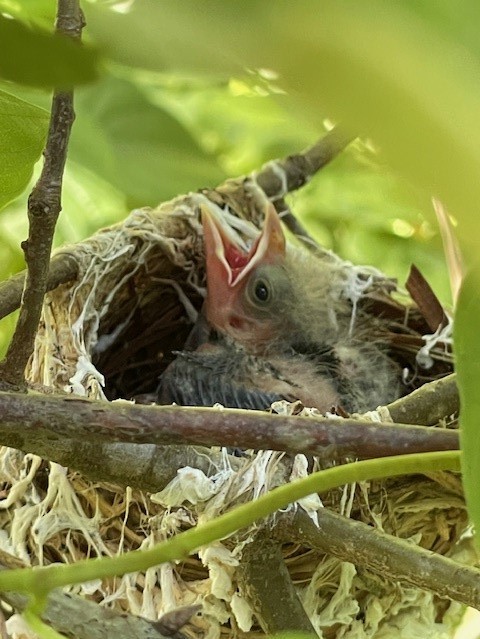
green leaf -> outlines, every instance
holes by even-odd
[[[469,515],[477,531],[477,543],[480,529],[480,493],[478,489],[478,483],[480,475],[480,394],[479,390],[480,374],[480,265],[477,264],[467,275],[462,285],[455,317],[455,328],[454,335],[455,339],[456,365],[461,405],[460,417],[463,479]]]
[[[98,77],[98,53],[92,49],[84,47],[63,36],[52,34],[34,27],[29,27],[23,23],[14,19],[6,18],[0,14],[0,40],[2,44],[2,54],[0,58],[0,77],[17,83],[46,88],[67,88],[74,85],[91,82]]]
[[[46,111],[4,92],[0,91],[0,209],[22,192],[31,177],[34,164],[39,157],[43,148],[47,130],[49,115]]]

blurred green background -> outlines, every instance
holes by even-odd
[[[137,0],[133,2],[83,2],[88,25],[82,38],[99,53],[97,80],[77,87],[75,98],[77,117],[71,138],[61,214],[55,240],[56,246],[86,238],[99,228],[122,219],[132,207],[155,204],[180,194],[254,170],[270,159],[299,151],[315,141],[331,123],[343,118],[363,137],[289,199],[292,207],[320,242],[353,262],[375,265],[404,283],[411,262],[420,268],[444,303],[451,303],[447,270],[430,196],[444,194],[449,204],[449,182],[443,194],[435,180],[447,172],[459,191],[451,166],[458,152],[442,119],[447,108],[432,91],[449,89],[449,81],[462,82],[456,63],[467,78],[479,47],[473,26],[479,20],[475,3],[465,3],[461,12],[447,2],[366,3],[362,9],[349,2],[340,7],[330,2],[252,2],[223,4],[217,1],[170,3],[159,0]],[[23,162],[18,195],[0,212],[0,277],[4,279],[24,266],[19,244],[26,235],[27,180],[45,134],[47,113],[40,111],[30,157]],[[31,29],[52,30],[54,4],[49,0],[0,0],[0,10]],[[37,83],[2,81],[0,89],[42,109],[49,109],[50,95],[43,77]],[[2,146],[12,148],[18,133],[17,122],[6,121],[0,105],[0,124],[12,137]],[[0,350],[4,349],[13,323],[11,317],[0,323]],[[57,54],[52,49],[43,58],[32,52],[37,65],[49,69]],[[462,106],[467,111],[477,96],[472,90]],[[455,132],[457,113],[447,113]],[[442,129],[443,138],[438,139],[434,126]]]

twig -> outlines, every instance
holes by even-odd
[[[61,284],[67,282],[76,278],[78,273],[78,263],[73,253],[62,252],[54,256],[50,262],[48,277],[47,276],[46,292],[51,291]],[[0,319],[8,315],[17,309],[20,304],[25,283],[26,275],[26,271],[21,271],[0,284]]]
[[[40,178],[30,194],[28,205],[29,232],[28,239],[22,243],[27,267],[27,272],[18,321],[15,332],[4,360],[0,365],[0,380],[4,388],[12,387],[21,388],[25,386],[24,375],[25,367],[33,349],[34,340],[40,317],[43,300],[47,286],[47,280],[52,242],[56,223],[61,207],[61,193],[63,173],[69,136],[74,118],[72,91],[56,90],[53,97],[49,129],[44,154],[44,163]],[[56,23],[56,32],[79,41],[84,22],[77,0],[59,0]]]
[[[459,397],[455,373],[447,376],[424,385],[408,395],[397,400],[386,406],[393,421],[409,424],[418,424],[429,426],[436,424],[442,419],[459,412]]]
[[[428,428],[420,426],[374,423],[361,420],[274,415],[257,411],[169,406],[143,406],[121,401],[110,403],[73,397],[0,392],[0,443],[22,450],[34,449],[35,445],[51,446],[65,438],[85,442],[116,442],[163,445],[221,445],[234,447],[275,450],[318,455],[328,459],[351,457],[358,459],[383,457],[398,454],[459,449],[458,433],[453,430]]]
[[[308,182],[313,175],[339,155],[356,137],[338,124],[332,130],[310,147],[301,153],[292,155],[284,159],[271,161],[264,165],[254,176],[257,183],[271,200],[285,225],[305,246],[309,251],[324,256],[327,252],[314,239],[294,215],[284,198],[290,192],[296,190]]]
[[[422,548],[408,541],[387,534],[363,523],[343,517],[326,509],[318,510],[319,523],[316,527],[304,511],[299,510],[293,515],[282,515],[277,527],[277,535],[287,543],[297,542],[309,548],[331,554],[343,561],[347,561],[367,569],[385,578],[430,591],[441,597],[445,597],[475,608],[480,609],[480,570],[460,564],[451,559]]]
[[[284,199],[279,199],[274,201],[274,206],[278,213],[280,218],[287,228],[304,246],[310,252],[321,259],[329,261],[334,259],[332,252],[321,245],[310,235],[306,229],[296,217]]]
[[[309,251],[323,255],[325,251],[315,240],[301,223],[295,216],[290,208],[283,198],[275,201],[274,205],[282,221],[290,232],[302,242]]]
[[[249,601],[262,628],[266,634],[271,635],[283,632],[292,631],[310,634],[317,636],[315,631],[299,599],[284,560],[281,549],[281,544],[276,540],[272,540],[270,532],[263,530],[255,536],[253,541],[244,548],[238,575],[242,589],[242,593]]]
[[[256,181],[273,203],[278,199],[284,198],[286,194],[300,188],[317,172],[341,153],[357,136],[348,131],[340,125],[338,125],[320,139],[313,145],[301,153],[291,155],[284,159],[271,161],[264,165],[255,175]]]

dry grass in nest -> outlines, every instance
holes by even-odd
[[[123,224],[104,230],[73,249],[81,266],[78,280],[62,285],[48,294],[29,372],[29,381],[96,398],[129,398],[154,392],[159,374],[170,360],[172,350],[181,348],[189,331],[194,310],[200,308],[204,281],[201,228],[198,219],[198,206],[229,206],[231,212],[259,224],[265,199],[248,181],[228,183],[216,191],[179,198],[158,208],[134,211]],[[217,469],[217,490],[194,505],[185,502],[180,487],[155,496],[109,484],[91,483],[77,473],[7,448],[2,450],[3,496],[0,513],[4,548],[32,565],[114,554],[147,547],[197,523],[206,520],[289,479],[292,461],[282,453],[265,451],[244,457],[233,471],[226,456]],[[286,542],[282,551],[301,600],[316,629],[328,637],[381,637],[402,627],[403,637],[438,636],[447,606],[430,593],[394,583],[326,554]],[[81,585],[74,590],[109,606],[154,619],[173,608],[201,602],[203,614],[192,619],[185,631],[187,635],[214,637],[249,632],[249,636],[260,634],[249,606],[238,586],[237,571],[243,548],[255,538],[255,527],[179,563],[150,568],[147,572]],[[321,496],[325,506],[443,554],[451,554],[466,525],[466,513],[459,480],[449,473],[430,477],[416,476],[345,487]],[[361,304],[390,318],[394,357],[416,374],[413,386],[451,370],[451,356],[445,343],[439,343],[429,352],[436,363],[428,372],[419,373],[414,360],[427,326],[418,312],[391,298],[391,282],[378,273]],[[252,227],[241,221],[236,226],[252,234]],[[308,507],[313,518],[319,504],[314,502]]]

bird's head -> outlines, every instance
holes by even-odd
[[[229,336],[252,352],[260,352],[275,339],[278,330],[285,331],[288,323],[288,314],[286,310],[292,299],[292,286],[287,268],[285,267],[286,243],[280,220],[272,204],[267,207],[263,229],[248,251],[241,248],[228,227],[209,210],[202,208],[202,218],[205,246],[207,282],[207,295],[205,309],[207,319],[211,326],[221,333]]]

